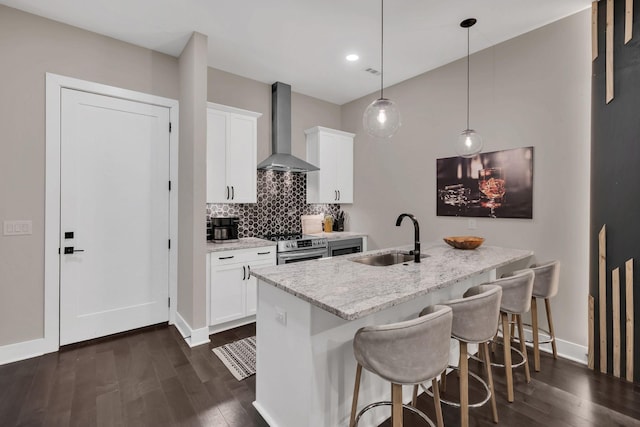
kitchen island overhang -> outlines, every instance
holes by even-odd
[[[258,279],[257,348],[256,408],[272,427],[348,425],[356,363],[353,355],[352,340],[355,333],[361,326],[390,323],[413,318],[426,306],[461,296],[468,287],[495,279],[496,269],[528,259],[533,255],[532,251],[485,246],[472,251],[456,250],[442,244],[425,245],[422,253],[428,255],[418,264],[412,262],[381,267],[352,262],[354,258],[396,250],[390,249],[261,269],[252,272]],[[364,373],[360,399],[362,403],[389,399],[390,385],[370,374]],[[361,420],[361,426],[378,425],[389,416],[389,409],[382,407]],[[408,402],[411,396],[408,387],[404,394]]]

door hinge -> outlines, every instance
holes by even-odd
[[[171,191],[171,181],[168,181],[168,190]]]
[[[172,125],[170,121],[169,123],[169,133],[173,132],[172,131]]]
[[[168,243],[168,249],[171,249],[171,241],[169,238]]]

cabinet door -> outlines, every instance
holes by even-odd
[[[257,148],[256,119],[252,117],[248,117],[237,114],[229,113],[227,119],[226,171],[226,182],[231,188],[230,203],[254,203],[257,201],[256,189],[257,169],[256,154]]]
[[[227,203],[226,167],[227,113],[211,109],[207,109],[207,114],[207,203]]]
[[[245,311],[246,265],[242,264],[231,264],[233,265],[212,266],[211,270],[210,313],[211,324],[213,325],[241,318],[245,316]]]
[[[343,136],[336,136],[336,141],[333,149],[335,153],[333,174],[335,178],[335,185],[338,192],[338,203],[353,203],[353,142],[352,138]]]
[[[246,282],[246,314],[247,316],[255,314],[257,310],[257,279],[252,274]],[[251,269],[256,268],[276,265],[275,259],[268,260],[263,260],[250,262],[249,265]]]
[[[353,203],[353,134],[326,128],[317,127],[305,131],[307,138],[307,161],[318,166],[321,170],[307,173],[307,203]]]
[[[337,170],[336,165],[336,150],[339,146],[339,136],[331,134],[320,134],[319,157],[320,173],[319,184],[319,193],[320,203],[337,203],[338,198],[337,187],[338,186],[336,174]]]

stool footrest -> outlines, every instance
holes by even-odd
[[[519,350],[511,346],[511,351],[519,355],[521,359],[518,363],[512,363],[511,366],[512,368],[516,368],[521,366],[525,364],[527,360],[526,361],[526,356]],[[491,362],[491,366],[500,367],[505,367],[505,365],[503,364],[498,363],[494,362]],[[500,341],[493,341],[491,342],[497,345],[504,345],[504,343]],[[480,359],[475,359],[478,360]]]
[[[470,408],[476,408],[484,406],[491,398],[491,392],[488,385],[481,377],[474,373],[469,371],[468,375],[473,378],[484,386],[486,392],[486,396],[482,401],[475,403],[469,403],[468,406]],[[460,403],[447,400],[440,396],[440,402],[453,407],[460,408]],[[421,386],[427,395],[433,397],[433,392],[422,384]],[[449,365],[449,368],[455,370],[459,370],[459,367],[451,365]]]
[[[550,344],[554,342],[555,341],[555,337],[553,337],[549,331],[542,328],[538,328],[539,334],[540,334],[546,337],[542,340],[538,340],[539,344]],[[530,344],[533,343],[533,339],[525,339],[525,342]],[[528,328],[533,328],[532,324],[523,323],[523,326],[530,327]],[[514,340],[517,340],[519,343],[519,337],[514,337]]]
[[[357,426],[360,419],[367,411],[376,407],[383,406],[392,406],[392,401],[381,401],[379,402],[375,402],[368,405],[363,408],[357,415],[355,419],[355,426]],[[431,427],[437,427],[423,412],[416,408],[410,405],[404,404],[403,403],[402,407],[416,414],[426,421]]]

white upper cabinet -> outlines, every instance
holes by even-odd
[[[207,114],[207,203],[256,203],[257,199],[256,189],[257,171],[257,119],[263,114],[212,103],[208,103]]]
[[[353,152],[354,134],[322,127],[314,127],[305,131],[307,147],[307,161],[319,167],[321,170],[307,173],[307,203],[353,203]]]

